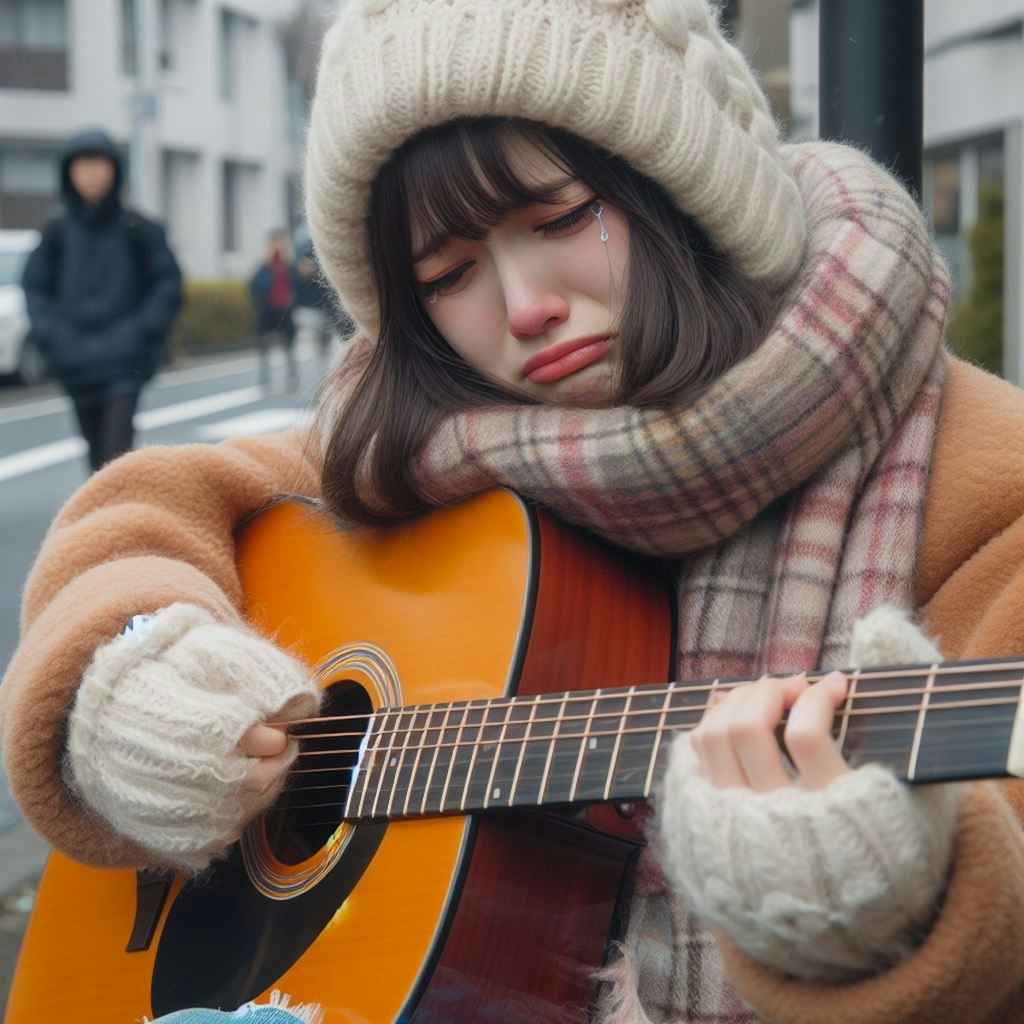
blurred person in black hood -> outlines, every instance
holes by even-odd
[[[166,339],[181,301],[181,273],[160,225],[121,204],[123,172],[121,158],[111,139],[101,131],[86,131],[72,137],[65,147],[61,168],[62,210],[44,226],[40,243],[26,264],[23,280],[33,336],[47,356],[54,373],[71,398],[83,437],[88,444],[90,465],[94,470],[133,447],[133,417],[141,389],[158,367]]]

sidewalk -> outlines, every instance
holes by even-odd
[[[19,822],[0,834],[0,1009],[5,1008],[22,940],[34,899],[36,888],[49,848],[25,823]]]

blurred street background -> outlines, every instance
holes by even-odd
[[[302,147],[320,37],[339,0],[0,0],[0,667],[17,645],[19,592],[50,519],[87,474],[84,447],[65,399],[32,346],[19,288],[21,264],[59,202],[59,154],[66,138],[83,127],[103,128],[124,157],[128,203],[161,222],[185,274],[185,304],[168,348],[168,365],[145,392],[135,422],[139,444],[172,444],[280,429],[306,414],[325,365],[320,348],[306,331],[299,332],[299,382],[290,388],[280,352],[273,354],[269,384],[260,380],[248,279],[262,258],[269,232],[281,229],[300,246],[304,237],[301,196]],[[954,273],[956,303],[951,338],[958,352],[1020,384],[1024,382],[1024,259],[1024,0],[924,0],[924,162],[921,200]],[[733,35],[758,70],[784,132],[793,141],[818,137],[822,7],[838,0],[729,0],[720,6]],[[46,849],[19,817],[0,772],[0,1008],[4,1002]],[[339,322],[339,311],[325,307],[328,322]]]

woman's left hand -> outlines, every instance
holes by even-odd
[[[716,696],[697,729],[674,739],[661,791],[656,796],[657,846],[666,877],[699,916],[720,929],[745,953],[780,973],[819,983],[842,982],[884,969],[912,952],[935,918],[952,859],[956,830],[957,786],[908,787],[886,767],[874,764],[851,770],[830,733],[835,714],[847,698],[847,679],[835,672],[812,685],[804,676],[764,680]],[[791,763],[787,762],[776,734],[788,712],[783,741]]]
[[[788,710],[789,714],[783,733],[785,748],[805,790],[818,790],[850,771],[831,733],[833,718],[847,697],[848,681],[842,673],[833,672],[813,684],[803,674],[785,679],[769,678],[716,695],[690,739],[702,773],[716,788],[745,787],[764,793],[792,784],[794,779],[780,749],[776,732]]]

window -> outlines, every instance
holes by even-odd
[[[57,153],[43,150],[0,149],[0,227],[17,229],[39,227],[54,210],[58,202],[59,186],[59,157]]]
[[[68,41],[66,0],[0,0],[0,88],[63,90],[68,89]]]
[[[242,90],[243,56],[257,30],[257,21],[225,8],[220,9],[219,47],[221,96],[225,101],[232,101],[238,98]]]
[[[67,29],[66,0],[0,0],[0,46],[13,46],[26,49],[47,50],[61,50],[67,48]]]

